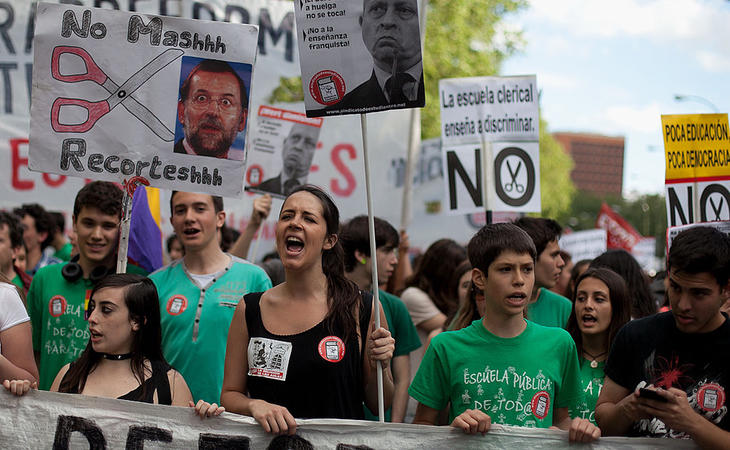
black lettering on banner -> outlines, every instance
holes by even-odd
[[[4,89],[3,88],[4,100],[4,105],[3,112],[7,114],[13,114],[12,105],[12,90],[10,74],[10,70],[17,70],[17,63],[0,63],[0,71],[2,71],[2,77]]]
[[[246,24],[250,24],[250,14],[248,10],[243,7],[235,5],[226,5],[225,10],[224,22],[232,22],[233,16],[235,14],[237,14],[239,18],[236,23]]]
[[[93,6],[96,8],[102,8],[103,3],[104,4],[108,4],[112,8],[106,8],[108,9],[119,10],[120,8],[118,3],[117,0],[94,0],[94,2]]]
[[[200,2],[194,2],[192,8],[192,13],[193,19],[201,19],[201,10],[208,12],[208,16],[203,19],[215,21],[217,20],[214,9],[212,7],[204,3]]]
[[[68,170],[69,166],[69,162],[72,164],[74,169],[79,172],[83,172],[85,170],[79,158],[85,156],[86,152],[86,143],[84,139],[76,138],[66,138],[62,143],[62,148],[60,166],[61,170]],[[76,150],[71,150],[72,145],[76,145]]]
[[[250,447],[250,438],[243,436],[236,436],[212,434],[208,433],[199,434],[198,448],[201,450],[219,450],[217,449],[248,450]]]
[[[28,21],[26,29],[25,46],[24,50],[25,54],[30,54],[32,49],[32,44],[34,32],[36,15],[37,13],[37,3],[33,2],[30,7]]]
[[[688,212],[687,216],[682,208],[682,204],[674,187],[669,186],[667,189],[667,193],[669,205],[669,216],[670,226],[684,225],[694,222],[693,209],[693,203],[692,186],[686,186],[686,203],[688,206]],[[681,223],[677,224],[676,217],[677,219],[677,213]]]
[[[726,187],[720,184],[711,184],[704,189],[700,197],[701,221],[704,222],[711,221],[726,220],[730,219],[730,213],[727,219],[721,219],[722,208],[723,204],[715,205],[710,196],[715,193],[721,194],[725,204],[730,205],[730,193],[726,188]],[[710,201],[715,217],[708,220],[707,212],[708,200]]]
[[[499,152],[494,164],[495,176],[495,184],[496,192],[501,201],[510,206],[516,207],[523,206],[530,201],[534,193],[537,181],[534,165],[530,156],[525,150],[517,147],[507,147]],[[516,180],[519,173],[521,165],[524,165],[526,173],[526,185],[524,186]],[[506,164],[510,175],[510,180],[503,180],[501,176],[501,170],[502,164]],[[510,156],[515,156],[519,158],[521,164],[512,168],[506,158]],[[522,194],[517,197],[509,196],[508,191],[517,194]]]
[[[171,431],[155,427],[147,426],[131,426],[130,425],[126,443],[126,450],[140,450],[144,449],[144,441],[172,442],[172,433]]]
[[[450,209],[454,210],[458,209],[457,203],[456,182],[455,174],[458,173],[459,177],[462,181],[475,205],[480,207],[483,206],[482,191],[482,178],[480,158],[480,150],[475,147],[474,152],[476,172],[476,183],[474,184],[454,151],[447,151],[447,169],[449,191]]]
[[[137,42],[140,34],[150,34],[150,45],[159,46],[162,34],[162,20],[158,17],[151,18],[148,24],[146,25],[141,17],[137,15],[133,15],[129,20],[127,38],[128,42],[133,43]]]
[[[85,437],[89,444],[91,450],[97,450],[106,449],[106,441],[102,431],[92,420],[74,416],[59,415],[58,417],[53,446],[53,450],[68,450],[72,432],[79,432]]]
[[[262,8],[259,15],[259,25],[258,48],[261,55],[267,55],[265,41],[267,33],[275,47],[283,34],[285,37],[285,59],[290,62],[293,62],[294,37],[293,30],[294,16],[292,12],[288,12],[284,17],[277,28],[274,28],[268,9]]]
[[[6,11],[7,16],[5,20],[0,25],[0,37],[4,43],[7,49],[9,54],[15,54],[15,50],[12,41],[8,32],[12,26],[14,22],[14,9],[9,3],[3,2],[0,5],[0,10]]]

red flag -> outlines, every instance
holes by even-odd
[[[603,202],[596,221],[596,228],[606,229],[607,235],[607,248],[619,248],[631,252],[634,246],[643,238],[622,216],[617,213],[604,202]]]

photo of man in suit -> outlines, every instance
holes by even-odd
[[[359,19],[363,41],[373,60],[373,69],[370,79],[360,85],[345,95],[341,101],[329,107],[330,110],[397,105],[408,108],[424,106],[425,100],[417,0],[363,0],[363,12]]]
[[[256,190],[284,196],[288,195],[293,189],[302,184],[306,184],[321,128],[300,123],[294,123],[283,142],[282,151],[282,169],[279,175],[264,181],[255,187]]]
[[[184,137],[175,143],[174,152],[179,153],[228,159],[230,149],[239,133],[245,129],[247,113],[248,99],[244,82],[233,68],[226,62],[214,60],[204,60],[193,68],[181,86],[177,110],[178,119],[183,126]]]

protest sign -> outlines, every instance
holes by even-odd
[[[269,193],[276,197],[283,198],[296,187],[307,183],[309,172],[318,170],[318,166],[311,165],[318,142],[323,119],[319,118],[309,118],[303,113],[262,105],[258,110],[255,131],[247,160],[246,179],[246,189],[254,192]]]
[[[468,202],[458,184],[446,182],[446,194],[452,215],[473,212],[475,208],[497,211],[526,212],[541,212],[539,180],[539,123],[536,76],[517,77],[485,77],[446,79],[439,82],[442,135],[445,158],[444,165],[449,171],[450,179],[454,179],[452,170],[472,164],[459,158],[460,154],[471,159],[462,149],[470,146],[485,153],[480,156],[480,174],[472,173],[473,184],[468,191],[472,201],[469,208],[455,209],[453,200],[461,198]]]
[[[417,0],[371,2],[359,0],[303,0],[294,2],[306,114],[311,117],[364,113],[394,109],[424,107],[425,98]]]
[[[447,172],[444,178],[446,197],[447,213],[454,215],[473,213],[487,209],[504,212],[541,212],[541,205],[539,179],[539,149],[537,143],[527,142],[498,142],[491,145],[492,161],[484,170],[481,155],[482,149],[480,144],[454,145],[443,149],[443,166]],[[486,192],[486,201],[482,200]]]
[[[692,115],[662,115],[662,126],[666,160],[665,183],[668,221],[669,227],[699,222],[730,219],[730,143],[727,114],[694,114]]]
[[[587,259],[590,260],[595,258],[605,252],[607,248],[607,234],[605,229],[595,229],[562,234],[559,240],[559,247],[571,255],[572,261],[576,262]]]
[[[30,169],[72,176],[119,182],[140,176],[153,186],[237,197],[242,191],[244,144],[249,92],[258,39],[257,27],[237,24],[212,24],[208,22],[61,5],[39,4],[37,13],[34,43],[33,97],[31,113]]]
[[[535,76],[510,76],[506,77],[480,77],[445,79],[439,81],[442,139],[445,146],[470,143],[504,141],[535,142],[539,140],[538,90]]]
[[[668,255],[673,239],[681,232],[694,227],[703,226],[713,227],[729,235],[730,235],[730,221],[714,221],[708,222],[689,223],[691,224],[668,227],[666,233],[666,254]]]
[[[7,449],[47,448],[61,449],[76,448],[142,449],[155,448],[244,449],[289,448],[286,436],[276,436],[264,432],[254,419],[230,413],[202,420],[189,408],[163,406],[131,401],[32,390],[25,397],[15,397],[0,387],[0,421],[3,425],[0,435],[0,448]],[[486,435],[465,435],[462,431],[444,427],[403,424],[382,424],[374,422],[330,419],[298,420],[297,435],[315,449],[377,449],[388,448],[411,449],[476,448],[484,449],[531,448],[569,449],[568,432],[556,430],[519,428],[494,424]],[[656,448],[658,440],[647,438],[602,438],[590,445],[595,449],[642,449]],[[686,448],[687,440],[662,439],[662,448]]]

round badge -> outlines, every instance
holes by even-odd
[[[345,346],[342,340],[336,336],[328,336],[321,340],[318,345],[318,351],[320,356],[328,362],[336,363],[341,361],[345,354]]]
[[[725,400],[725,396],[724,389],[719,385],[715,383],[709,383],[702,386],[697,393],[697,401],[701,409],[708,412],[713,412],[718,410],[724,406]]]
[[[345,93],[345,81],[338,73],[330,70],[325,70],[317,73],[310,79],[309,88],[310,94],[314,100],[323,105],[331,105],[340,101],[343,97]]]
[[[531,401],[531,406],[533,415],[539,419],[544,419],[548,414],[550,410],[550,398],[549,394],[545,391],[541,391],[536,393],[533,397]]]
[[[50,299],[49,304],[49,313],[54,317],[59,317],[65,313],[67,306],[67,302],[65,298],[60,295],[56,295]]]
[[[260,184],[263,180],[263,169],[260,165],[254,164],[247,169],[246,174],[246,180],[249,185],[254,187]]]
[[[174,295],[168,300],[166,309],[169,314],[175,316],[179,315],[184,312],[187,307],[189,301],[182,295]]]

